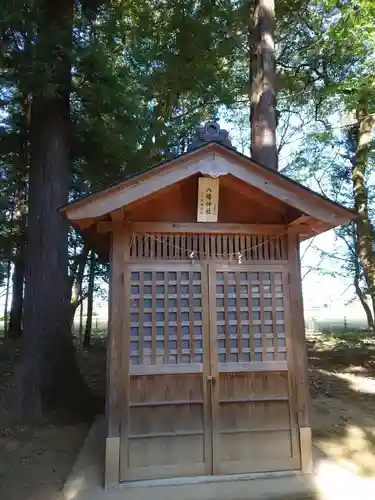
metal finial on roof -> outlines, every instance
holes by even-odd
[[[219,124],[213,121],[209,121],[199,128],[196,135],[187,149],[189,151],[193,150],[206,143],[211,142],[217,142],[232,148],[232,144],[227,130],[221,129]]]

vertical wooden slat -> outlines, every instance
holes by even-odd
[[[191,236],[189,235],[185,235],[185,240],[186,254],[186,258],[189,259],[190,259],[190,255],[192,250]]]
[[[240,250],[242,254],[242,258],[243,260],[247,260],[248,256],[247,257],[246,246],[245,235],[241,235],[240,238]]]
[[[228,273],[224,272],[224,303],[225,325],[225,335],[226,357],[226,362],[230,361],[230,344],[229,329],[228,308]]]
[[[163,260],[168,260],[169,258],[169,234],[163,234]]]
[[[228,238],[228,252],[230,256],[231,259],[235,259],[234,250],[234,237],[233,235],[229,235]]]
[[[186,254],[188,259],[190,259],[191,252],[193,251],[193,244],[191,234],[187,234],[186,237]]]
[[[211,256],[210,241],[210,237],[207,233],[204,238],[205,254],[205,260],[209,260],[213,258],[212,254]]]
[[[169,259],[173,258],[173,249],[171,239],[171,235],[169,234],[164,236],[166,237],[166,260],[171,260]]]
[[[123,284],[124,274],[124,254],[129,253],[128,239],[124,231],[122,222],[118,221],[112,236],[111,249],[111,258],[109,296],[109,318],[107,348],[107,374],[106,407],[106,439],[120,439],[121,419],[127,416],[128,393],[125,393],[125,404],[123,404],[121,384],[123,377],[128,377],[128,364],[122,369],[122,356],[127,349],[124,341],[124,330],[126,326],[124,319],[126,310],[124,302],[124,289]],[[105,477],[107,485],[119,483],[119,457],[114,448],[110,449],[109,441],[106,451],[106,464]],[[127,310],[130,310],[130,302]],[[125,442],[127,437],[125,433]]]
[[[275,274],[273,271],[271,274],[271,278],[272,308],[272,319],[273,317],[272,324],[273,335],[274,355],[274,360],[278,360],[278,352],[277,331],[277,324],[276,303],[275,281]]]
[[[241,273],[237,272],[235,273],[236,279],[236,302],[237,324],[237,339],[238,357],[238,361],[242,361],[243,359],[242,345],[241,338],[241,309],[240,311],[241,306],[240,301],[241,303],[240,294],[240,274]]]
[[[177,235],[175,234],[171,234],[170,237],[170,259],[171,259],[175,260],[177,255],[178,250],[176,247],[178,246],[176,245]]]
[[[264,237],[263,235],[259,235],[257,236],[258,250],[258,259],[262,261],[264,258]]]
[[[158,233],[157,232],[155,236],[156,238],[156,259],[159,260],[161,259],[161,249],[160,234]]]
[[[148,235],[144,235],[144,257],[145,259],[149,259],[150,255],[150,238]]]
[[[289,302],[289,285],[288,274],[287,270],[282,272],[283,292],[284,314],[285,328],[286,356],[288,367],[288,381],[289,403],[291,427],[292,454],[297,457],[300,452],[303,456],[302,443],[300,443],[298,437],[299,432],[297,419],[298,409],[298,400],[294,353],[294,347],[292,337],[292,326],[291,305]],[[311,451],[311,439],[310,441],[310,453]],[[308,427],[306,429],[310,430]]]
[[[149,256],[150,260],[154,258],[155,254],[155,239],[154,235],[151,235],[149,238]]]
[[[165,363],[168,364],[169,360],[169,337],[168,320],[169,316],[168,311],[168,281],[167,272],[163,272],[164,280],[164,355]]]
[[[144,354],[143,352],[144,334],[144,272],[140,271],[139,292],[139,316],[138,339],[138,346],[139,364],[143,364],[144,360],[143,358]]]
[[[233,236],[234,242],[234,247],[235,259],[238,259],[240,250],[240,243],[238,234]]]
[[[203,359],[203,367],[202,380],[204,408],[204,450],[206,469],[206,474],[211,474],[212,452],[212,441],[211,420],[210,416],[211,408],[210,409],[211,398],[209,395],[210,388],[208,385],[208,378],[211,372],[210,367],[210,306],[209,283],[209,272],[207,263],[203,263],[201,267],[201,287],[202,321],[202,337]]]
[[[164,236],[161,232],[159,236],[160,238],[160,254],[161,260],[165,260],[165,245]]]
[[[210,240],[210,246],[211,258],[212,260],[216,260],[217,258],[217,250],[216,243],[217,239],[215,235],[211,235]]]
[[[205,243],[205,239],[204,235],[200,234],[199,236],[198,234],[198,251],[200,255],[199,259],[204,260],[206,257]]]
[[[113,295],[114,302],[112,305],[110,316],[115,323],[113,326],[119,339],[120,344],[112,353],[109,341],[107,345],[108,353],[112,358],[108,371],[110,375],[108,379],[107,397],[111,392],[117,388],[118,394],[118,412],[117,419],[121,421],[120,462],[117,466],[117,475],[121,466],[120,476],[124,475],[128,467],[128,460],[129,410],[130,391],[129,388],[129,361],[130,357],[129,353],[130,349],[129,341],[130,335],[130,307],[131,303],[130,284],[130,271],[128,262],[130,258],[130,239],[131,231],[129,226],[125,225],[124,233],[120,231],[114,238],[115,256],[112,265],[117,276],[117,291],[113,290]],[[111,375],[112,368],[117,368],[117,373],[114,378]]]
[[[132,254],[134,259],[138,259],[138,235],[136,234],[134,234],[132,244],[133,250]]]
[[[246,259],[248,260],[252,260],[253,258],[251,247],[252,245],[252,240],[251,236],[247,235],[246,235],[245,239],[246,251]]]
[[[213,377],[212,382],[210,382],[211,421],[212,430],[211,434],[212,440],[211,446],[212,454],[212,474],[219,474],[220,453],[220,448],[219,429],[220,425],[219,420],[219,393],[220,375],[218,365],[217,327],[216,292],[216,272],[213,266],[208,265],[209,283],[209,319],[210,361],[210,376]]]
[[[194,331],[194,324],[193,301],[193,271],[189,271],[189,299],[188,297],[189,304],[189,336],[191,353],[191,357],[195,362],[196,351],[195,353]]]
[[[276,242],[277,238],[275,235],[271,235],[269,238],[269,259],[271,260],[275,260],[276,258],[276,252],[275,250],[276,246]]]
[[[258,236],[252,235],[251,237],[252,255],[253,260],[259,260],[259,255],[258,257],[259,251],[259,246],[258,248],[259,241],[257,237]]]
[[[152,240],[152,251],[151,258],[156,258],[157,252],[157,247],[156,234],[154,234]]]
[[[180,252],[180,235],[178,234],[177,233],[174,237],[174,257],[177,261],[177,259],[181,259]]]
[[[223,256],[222,255],[223,251],[222,246],[222,236],[223,235],[219,234],[216,236],[217,244],[217,257],[220,259],[222,259]]]
[[[280,250],[280,236],[276,236],[278,237],[275,237],[275,258],[276,260],[280,260],[281,259]]]
[[[156,272],[152,270],[152,364],[156,364]]]
[[[176,271],[177,283],[177,325],[176,329],[177,341],[177,363],[181,363],[182,359],[182,341],[181,314],[181,283],[180,285],[181,278],[180,274],[181,275],[180,271]]]
[[[129,240],[129,249],[128,251],[129,259],[133,259],[134,257],[134,244],[135,234],[133,234],[131,238]]]
[[[186,235],[184,234],[182,234],[180,238],[180,242],[181,250],[180,257],[182,260],[186,260],[187,256],[186,255]]]
[[[137,235],[137,259],[143,259],[143,235],[139,235],[141,234]]]
[[[262,252],[263,260],[269,260],[268,256],[269,252],[268,253],[269,247],[269,238],[267,235],[263,235],[262,237],[263,243],[261,249],[262,247]]]
[[[224,234],[223,237],[223,255],[224,259],[227,259],[229,255],[228,244],[228,236]]]
[[[194,253],[193,261],[194,260],[196,260],[200,258],[200,257],[198,253],[198,243],[197,236],[195,233],[192,237],[192,250]]]
[[[259,271],[260,285],[260,308],[261,328],[262,350],[262,361],[266,361],[267,360],[266,351],[266,339],[264,331],[264,299],[263,278],[263,273]]]
[[[170,234],[168,236],[168,247],[167,245],[168,251],[167,249],[168,260],[173,260],[174,256],[174,235]]]
[[[299,251],[299,243],[298,236],[290,232],[288,235],[288,252],[289,268],[290,308],[293,313],[291,327],[293,351],[295,364],[296,392],[295,396],[298,401],[298,422],[301,427],[310,427],[310,400],[307,357],[307,352],[305,334],[305,328],[303,312],[302,284]]]
[[[247,274],[248,278],[248,298],[249,320],[249,328],[250,350],[250,361],[254,361],[254,328],[253,324],[252,303],[252,286],[251,277],[252,273],[248,272]]]

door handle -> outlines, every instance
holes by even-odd
[[[216,376],[210,375],[208,376],[207,377],[207,381],[210,382],[215,382],[216,380]]]

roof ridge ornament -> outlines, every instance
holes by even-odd
[[[202,126],[200,126],[197,132],[192,141],[188,146],[187,151],[191,151],[207,143],[212,142],[216,142],[224,145],[230,148],[234,149],[230,140],[228,131],[220,128],[220,126],[217,122],[213,121],[209,121]]]

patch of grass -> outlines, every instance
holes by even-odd
[[[345,344],[351,347],[358,346],[365,344],[371,344],[375,343],[375,337],[367,332],[360,331],[356,331],[352,332],[348,331],[349,332],[323,332],[319,335],[320,341],[325,344],[329,344],[331,347],[340,345]]]

